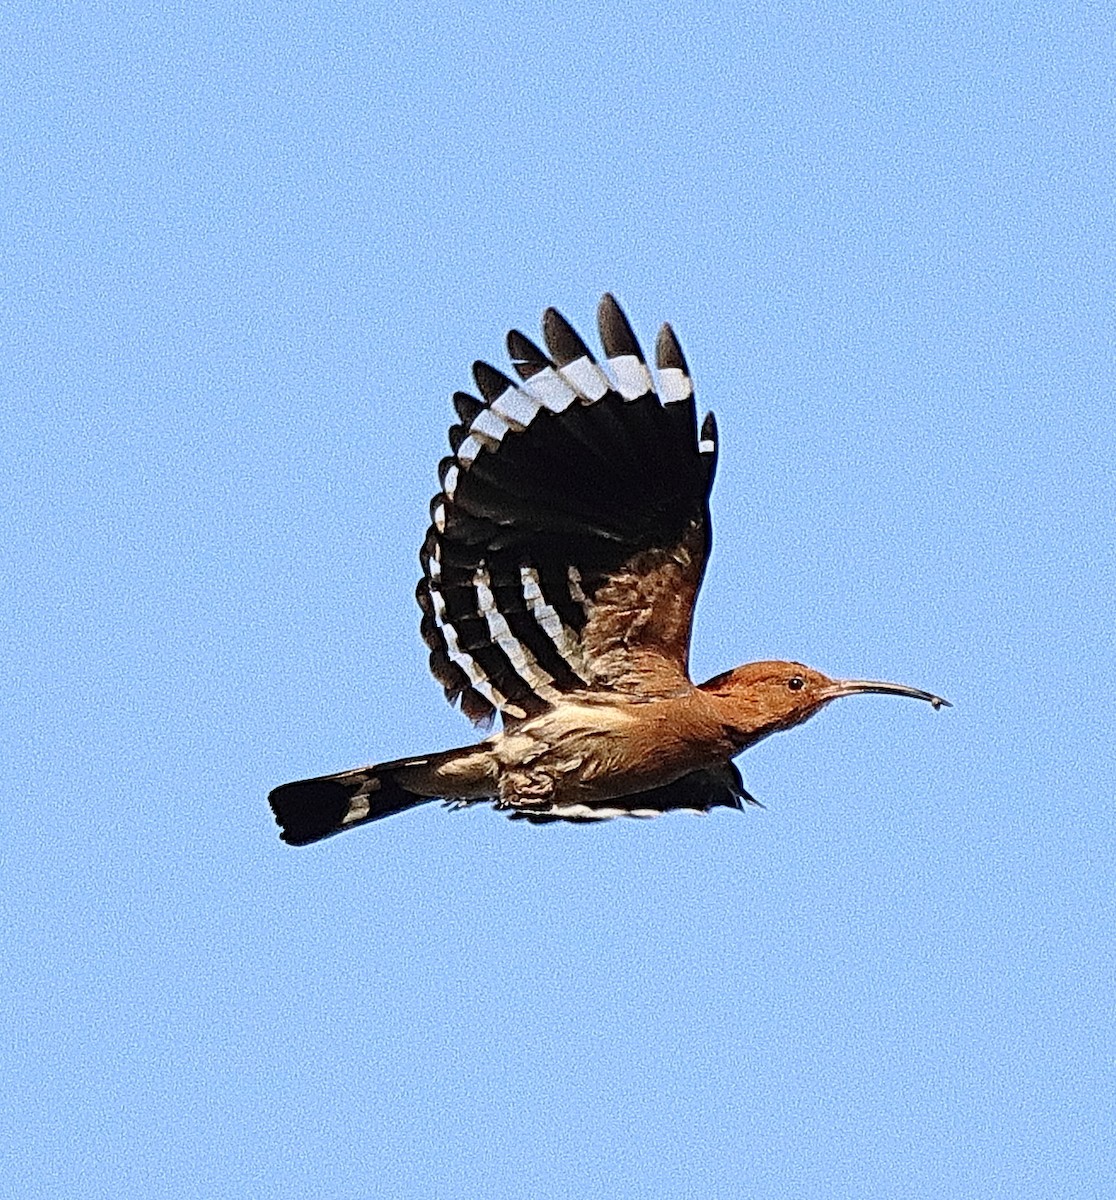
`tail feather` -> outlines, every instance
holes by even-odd
[[[283,784],[270,792],[269,801],[280,829],[281,840],[291,845],[306,845],[343,831],[355,825],[379,819],[427,802],[433,798],[407,790],[396,779],[391,768],[394,764],[384,764]]]

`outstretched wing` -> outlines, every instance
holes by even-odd
[[[710,542],[708,497],[716,465],[716,429],[711,413],[698,431],[691,378],[673,330],[664,324],[656,344],[657,386],[627,320],[612,295],[605,295],[597,313],[606,362],[600,365],[565,319],[553,308],[544,313],[543,332],[549,355],[516,330],[508,334],[508,347],[520,384],[481,361],[472,371],[483,400],[460,392],[453,399],[460,422],[449,430],[452,454],[440,462],[441,492],[431,501],[432,522],[419,555],[424,574],[417,591],[432,673],[473,720],[485,720],[498,709],[507,722],[538,714],[569,692],[605,689],[650,698],[686,686],[692,613]]]

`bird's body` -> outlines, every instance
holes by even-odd
[[[430,504],[432,521],[420,554],[424,574],[417,592],[432,671],[451,699],[476,721],[500,714],[504,729],[476,745],[282,785],[269,796],[286,841],[301,845],[431,799],[467,804],[485,800],[535,823],[656,815],[675,808],[701,811],[751,800],[731,759],[760,738],[803,721],[832,699],[858,691],[885,691],[945,704],[930,692],[871,681],[838,682],[794,662],[754,662],[697,686],[689,679],[688,656],[693,610],[710,545],[709,499],[718,439],[711,414],[698,429],[691,380],[673,331],[664,325],[657,344],[657,387],[627,321],[611,296],[604,297],[598,317],[608,362],[602,367],[555,309],[543,317],[548,355],[516,331],[507,340],[520,384],[481,362],[473,370],[483,401],[459,392],[453,399],[461,422],[450,430],[451,455],[440,464],[441,491]]]
[[[449,794],[461,798],[496,797],[501,808],[546,814],[594,816],[593,805],[673,783],[696,770],[714,768],[731,757],[734,748],[707,697],[694,687],[688,695],[623,704],[586,693],[444,760],[403,771],[398,777],[410,790],[433,796]]]

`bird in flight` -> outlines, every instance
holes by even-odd
[[[545,351],[517,330],[506,339],[517,381],[482,361],[472,368],[479,398],[461,391],[453,396],[456,413],[420,558],[423,575],[416,590],[431,669],[450,701],[478,724],[500,718],[503,729],[477,744],[280,785],[268,796],[285,842],[300,846],[438,798],[456,807],[484,801],[531,823],[584,822],[755,803],[732,759],[761,739],[807,720],[833,699],[864,692],[913,697],[939,708],[949,702],[918,688],[871,680],[836,680],[794,661],[748,663],[695,686],[687,670],[693,613],[711,543],[709,496],[719,449],[712,413],[699,426],[691,377],[675,334],[668,324],[658,334],[653,374],[619,304],[606,294],[597,311],[605,361],[599,362],[567,321],[552,307],[543,316]]]

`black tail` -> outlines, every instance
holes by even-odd
[[[306,845],[358,825],[397,813],[426,802],[432,798],[406,790],[395,778],[392,769],[400,763],[354,769],[337,774],[287,783],[270,791],[269,801],[281,830],[280,839],[291,845]]]

